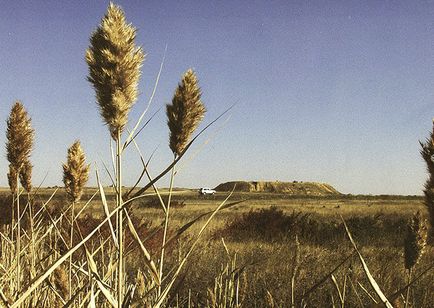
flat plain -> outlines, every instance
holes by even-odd
[[[185,273],[171,295],[172,300],[180,306],[197,305],[209,306],[235,296],[242,307],[290,307],[293,301],[296,306],[321,307],[341,306],[342,299],[350,307],[364,307],[379,301],[368,280],[343,226],[345,221],[372,275],[386,296],[393,299],[395,306],[403,302],[403,296],[395,294],[406,286],[407,280],[404,265],[403,247],[407,224],[411,216],[418,210],[426,217],[427,213],[421,196],[362,196],[346,195],[322,197],[294,196],[272,193],[248,193],[234,192],[226,202],[227,207],[217,213],[188,262]],[[171,223],[168,237],[174,239],[168,247],[168,268],[177,264],[198,233],[211,212],[229,196],[229,192],[219,192],[213,196],[200,196],[195,189],[175,189],[172,196]],[[148,196],[138,199],[129,207],[145,245],[157,260],[161,244],[161,226],[165,218],[155,195],[151,190]],[[431,268],[434,252],[432,244],[428,244],[414,271],[411,292],[413,307],[434,307],[434,273]],[[83,233],[89,230],[105,217],[97,188],[87,188],[78,209],[90,199],[90,203],[77,219]],[[34,199],[43,202],[52,198],[47,208],[54,213],[62,209],[66,197],[62,189],[49,188],[37,191]],[[127,248],[131,274],[141,267],[141,261],[132,243]],[[110,207],[115,204],[113,188],[105,188]],[[166,197],[167,191],[161,189],[162,199]]]

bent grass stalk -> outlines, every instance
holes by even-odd
[[[164,229],[161,249],[160,264],[159,273],[160,281],[164,280],[163,279],[164,261],[165,248],[169,219],[170,208],[172,193],[174,183],[175,171],[175,166],[173,166],[171,175],[170,180],[168,199],[165,208]],[[161,284],[158,289],[158,296],[162,295],[161,294]],[[176,154],[174,154],[174,161],[176,158]],[[162,204],[162,205],[164,209],[164,204]],[[161,203],[161,198],[160,201]]]
[[[378,284],[373,277],[369,269],[354,240],[345,221],[342,216],[340,216],[344,226],[346,232],[348,237],[356,252],[363,267],[363,269],[368,280],[371,286],[381,300],[384,305],[388,308],[393,308],[393,307],[390,302],[381,290]]]

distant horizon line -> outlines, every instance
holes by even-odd
[[[315,198],[352,197],[403,197],[422,198],[425,196],[422,194],[406,194],[408,195],[400,194],[362,194],[344,193],[340,193],[341,194],[319,196],[311,195],[292,195],[290,196],[297,197]],[[289,193],[281,192],[257,192],[253,191],[249,192],[245,192],[235,191],[235,193],[256,194],[268,194],[289,195]],[[41,186],[32,190],[32,192],[39,190],[46,189],[64,189],[64,186],[56,185],[51,186]],[[199,189],[203,187],[173,187],[172,190],[187,190],[194,191]],[[6,186],[0,186],[0,192],[6,191],[10,191],[10,188]],[[98,186],[85,186],[84,189],[90,189],[99,190]],[[111,185],[103,185],[103,188],[115,188]],[[169,187],[160,187],[159,190],[169,190]],[[131,189],[131,186],[123,186],[123,188]],[[134,189],[140,189],[142,186],[138,186]],[[313,182],[303,182],[306,183],[315,183]],[[219,191],[222,192],[228,192],[226,191]],[[153,190],[150,187],[149,190]],[[231,182],[236,182],[234,181],[228,181]]]

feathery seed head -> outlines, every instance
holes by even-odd
[[[69,285],[68,276],[67,272],[63,266],[59,266],[54,270],[53,275],[50,276],[50,281],[61,294],[64,298],[66,298],[68,294]]]
[[[422,219],[420,212],[418,211],[411,219],[407,226],[407,231],[404,246],[405,268],[409,270],[418,262],[423,252],[426,245],[427,235],[427,230],[426,221]]]
[[[166,106],[166,112],[168,119],[168,126],[170,131],[169,146],[173,153],[179,156],[183,151],[190,140],[191,136],[202,120],[206,111],[206,110],[201,100],[201,92],[196,75],[192,69],[189,69],[183,76],[181,81],[175,91],[172,103]]]
[[[31,181],[32,175],[32,169],[33,167],[29,160],[26,160],[23,164],[21,169],[20,172],[19,176],[21,184],[27,192],[30,192],[32,189],[32,185]]]
[[[34,131],[31,125],[31,120],[28,115],[21,102],[17,101],[13,106],[8,119],[7,120],[7,140],[6,145],[7,155],[7,159],[18,173],[27,159],[28,160],[33,147],[34,135]]]
[[[79,141],[75,141],[73,145],[68,149],[67,162],[63,164],[63,180],[65,187],[67,193],[71,201],[75,202],[79,201],[82,195],[84,187],[88,180],[90,165],[86,164],[86,158],[83,149],[82,149]]]
[[[422,156],[426,163],[427,169],[429,176],[424,186],[425,204],[427,208],[429,213],[430,229],[430,237],[434,240],[434,126],[429,138],[427,138],[425,142],[420,142],[421,148],[420,152]]]
[[[96,99],[99,105],[101,115],[107,125],[108,125],[112,138],[116,140],[118,134],[122,132],[128,120],[128,114],[138,95],[137,87],[140,75],[140,69],[145,56],[141,47],[136,47],[135,42],[136,30],[132,25],[127,23],[124,13],[120,7],[110,3],[106,13],[101,22],[90,38],[90,45],[86,52],[86,59],[89,69],[88,81],[92,84],[96,94]]]
[[[17,191],[17,184],[16,180],[17,178],[17,174],[16,170],[12,164],[9,164],[9,173],[7,174],[9,187],[11,191],[14,195]]]

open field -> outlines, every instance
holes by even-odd
[[[2,6],[2,82],[1,102],[15,101],[3,126],[6,163],[0,161],[4,187],[0,191],[0,308],[118,308],[363,307],[410,308],[434,306],[434,128],[423,142],[432,112],[432,56],[432,7],[377,2],[316,5],[305,1],[251,1],[181,1],[121,1],[132,18],[127,17],[121,6],[103,1],[11,2]],[[315,178],[336,183],[346,191],[407,194],[423,192],[424,197],[343,195],[328,183],[315,182]],[[196,189],[175,188],[177,184],[192,186],[233,179],[201,192],[214,195],[201,196]],[[209,154],[206,159],[190,164],[198,154]],[[40,182],[61,187],[36,188]],[[92,96],[84,85],[86,79],[93,91]]]
[[[386,296],[391,296],[406,284],[403,254],[403,243],[408,219],[419,209],[426,216],[426,211],[421,197],[385,196],[347,196],[318,198],[294,197],[283,194],[259,193],[234,193],[227,203],[243,201],[217,213],[186,266],[185,275],[180,276],[180,282],[170,296],[180,306],[210,306],[233,287],[238,286],[238,301],[245,307],[291,307],[291,280],[294,275],[294,300],[297,307],[301,305],[301,299],[309,307],[327,307],[340,304],[339,292],[345,296],[345,302],[347,307],[364,307],[372,303],[370,296],[378,300],[367,279],[342,226],[340,215],[345,219],[371,272]],[[214,196],[199,196],[195,190],[174,190],[172,198],[171,223],[168,235],[176,234],[177,230],[200,215],[212,211],[227,197],[228,193],[218,193]],[[133,203],[130,210],[153,258],[158,259],[161,234],[158,229],[163,222],[164,216],[154,195],[140,199]],[[433,307],[434,273],[432,269],[416,281],[411,290],[412,307]],[[167,258],[167,268],[175,266],[209,215],[205,215],[168,247]],[[98,193],[78,219],[78,223],[84,234],[105,217]],[[35,200],[47,200],[55,192],[48,207],[53,213],[64,208],[66,197],[62,189],[43,189],[36,194]],[[133,279],[138,268],[142,268],[140,255],[131,243],[127,246],[130,276],[126,279]],[[434,254],[434,248],[429,244],[416,268],[413,278],[431,266]],[[82,203],[86,203],[97,190],[89,188],[85,190]],[[105,188],[110,208],[115,204],[114,195],[110,188]],[[347,258],[333,273],[337,285],[332,282],[330,272]],[[312,292],[308,290],[325,277],[323,281]],[[300,244],[297,249],[295,234]],[[396,301],[403,301],[401,295]],[[109,238],[109,234],[100,234]],[[248,215],[256,212],[256,216]]]

